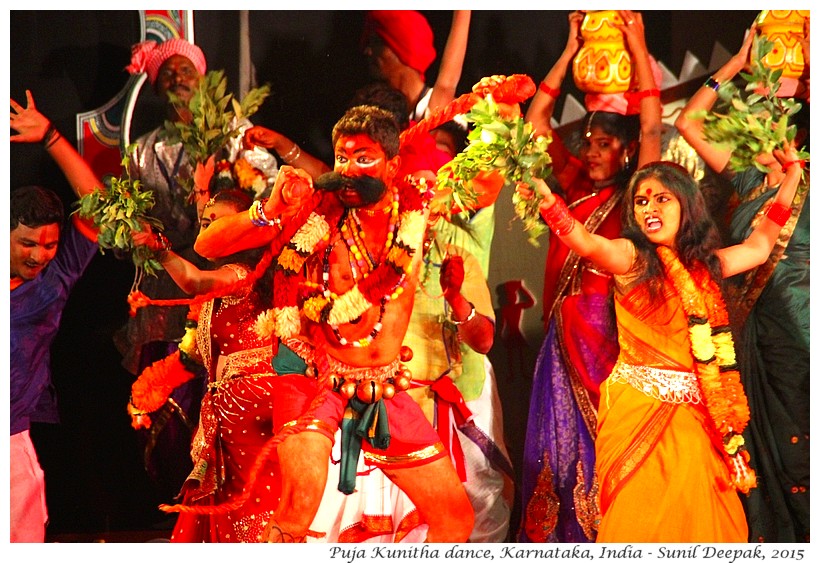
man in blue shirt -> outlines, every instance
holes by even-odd
[[[58,330],[63,309],[74,286],[91,261],[98,248],[95,229],[75,215],[66,223],[62,200],[53,192],[38,186],[25,186],[12,191],[10,198],[10,277],[11,281],[10,318],[10,528],[11,542],[43,542],[48,518],[43,474],[29,434],[31,422],[58,423],[58,412],[50,371],[50,348]],[[31,93],[27,91],[27,108],[11,100],[11,128],[18,132],[10,137],[11,142],[40,142],[60,167],[78,197],[103,187],[92,171],[75,149],[35,107]]]

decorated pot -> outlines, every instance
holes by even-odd
[[[804,68],[803,48],[799,41],[804,38],[804,21],[810,14],[809,10],[762,10],[758,16],[757,21],[759,33],[775,44],[772,51],[764,57],[763,64],[767,67],[775,70],[782,69],[782,77],[789,78],[798,78],[802,75]]]
[[[575,84],[581,90],[587,93],[609,94],[627,91],[631,82],[632,68],[631,57],[625,45],[623,34],[616,26],[624,23],[619,13],[615,10],[587,11],[580,28],[583,44],[574,58],[572,68]]]

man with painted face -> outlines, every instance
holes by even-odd
[[[349,110],[333,128],[334,170],[316,181],[317,192],[307,172],[283,167],[269,199],[254,206],[249,213],[217,219],[196,241],[196,252],[211,258],[270,243],[274,249],[277,273],[274,279],[273,332],[277,354],[273,363],[280,382],[274,404],[274,422],[282,481],[282,498],[261,539],[274,542],[303,541],[318,509],[327,478],[327,461],[337,428],[342,428],[342,465],[339,490],[351,493],[360,449],[369,463],[377,466],[410,497],[428,528],[428,542],[464,542],[473,526],[473,510],[443,444],[417,404],[405,392],[411,377],[400,364],[411,352],[401,347],[413,305],[426,221],[428,193],[415,186],[400,186],[394,179],[399,166],[399,127],[389,112],[370,106],[357,106]]]

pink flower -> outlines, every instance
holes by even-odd
[[[147,40],[132,46],[132,51],[131,64],[125,67],[126,71],[133,75],[142,73],[146,71],[147,63],[151,59],[153,52],[157,45],[157,42],[152,40]]]

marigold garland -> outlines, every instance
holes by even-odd
[[[735,360],[734,345],[729,326],[728,314],[720,289],[704,266],[698,265],[691,273],[686,269],[672,250],[660,245],[657,251],[667,274],[680,298],[689,320],[690,344],[695,361],[695,370],[710,418],[723,446],[723,457],[729,469],[733,486],[745,494],[756,485],[755,473],[748,465],[749,457],[742,434],[749,420],[749,407]]]

